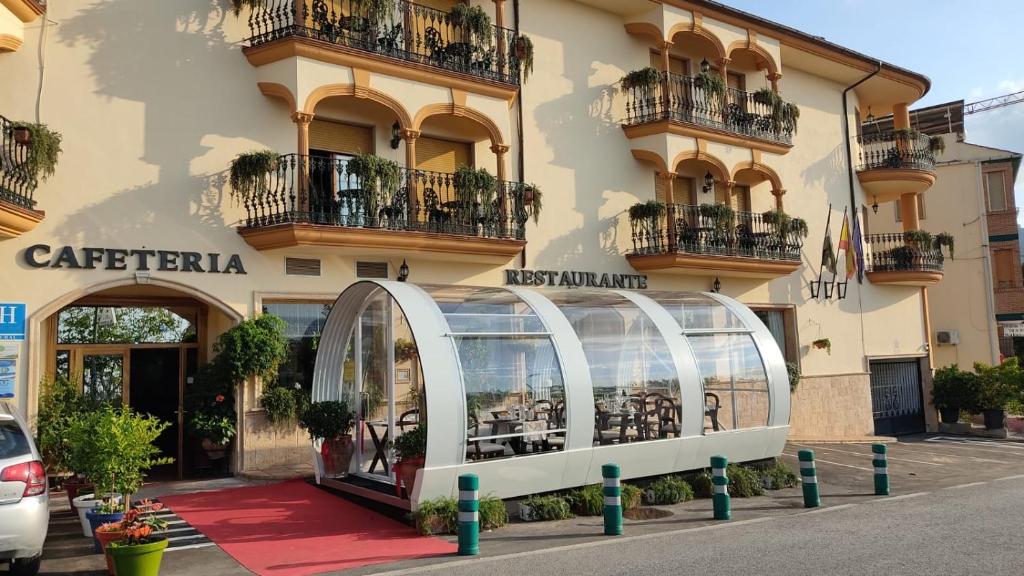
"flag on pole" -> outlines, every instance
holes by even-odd
[[[858,283],[863,282],[864,266],[865,266],[861,231],[859,221],[859,214],[855,213],[854,215],[853,228],[853,239],[855,258],[855,264],[857,273]]]
[[[843,251],[844,255],[846,271],[845,278],[848,280],[853,277],[856,271],[856,264],[853,252],[850,248],[850,244],[851,236],[848,216],[844,211],[844,217],[842,225],[838,247],[839,250]]]
[[[822,251],[822,266],[834,275],[837,273],[837,263],[830,232],[830,228],[827,223],[826,231],[823,242]]]

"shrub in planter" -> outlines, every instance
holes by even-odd
[[[780,460],[776,458],[771,464],[758,471],[764,488],[771,490],[776,490],[793,487],[797,485],[799,480],[796,474]]]
[[[937,370],[933,379],[932,402],[935,408],[939,410],[942,421],[946,423],[957,423],[961,410],[972,412],[979,411],[979,380],[976,374],[961,370],[956,363]]]
[[[761,479],[755,471],[747,467],[736,464],[729,464],[727,468],[726,474],[729,479],[729,493],[732,497],[745,498],[763,495],[764,489]]]
[[[427,426],[425,422],[402,434],[398,438],[391,442],[397,461],[394,466],[405,487],[407,494],[412,495],[415,485],[416,471],[424,467],[427,441]]]
[[[344,399],[339,401],[323,401],[310,404],[299,417],[299,425],[306,430],[311,440],[322,439],[321,451],[325,467],[325,473],[329,476],[343,476],[347,475],[354,450],[351,434],[355,418],[355,414]]]
[[[37,444],[48,474],[58,476],[81,471],[81,464],[73,461],[69,432],[73,422],[89,411],[88,404],[81,394],[81,379],[59,376],[55,378],[44,378],[41,387],[36,427],[38,432]],[[76,492],[83,482],[71,482],[71,486],[67,486],[69,501],[77,495],[72,490]]]
[[[524,500],[520,505],[529,511],[528,515],[531,520],[559,520],[571,518],[573,514],[565,498],[557,495],[533,495]]]
[[[998,366],[991,366],[977,361],[974,366],[975,371],[978,376],[978,406],[982,411],[985,417],[985,425],[987,429],[998,429],[1004,426],[1006,406],[1018,396],[1021,384],[1022,374],[1017,357],[1011,357]]]
[[[291,421],[296,417],[298,405],[298,401],[296,391],[292,388],[279,385],[275,385],[265,386],[260,398],[260,405],[264,410],[268,420],[272,423],[278,424]]]
[[[420,502],[416,511],[412,513],[412,518],[418,532],[423,535],[444,534],[454,533],[457,528],[457,500],[453,498],[437,498]]]
[[[645,500],[648,504],[659,505],[670,505],[691,500],[694,496],[692,488],[681,478],[677,476],[671,475],[662,477],[649,484],[645,492]]]
[[[695,498],[711,498],[713,494],[713,485],[710,474],[706,471],[700,471],[687,474],[682,477],[692,488]]]
[[[508,516],[507,509],[503,500],[493,496],[481,498],[479,502],[480,525],[480,529],[485,530],[491,530],[502,527],[508,523]]]
[[[575,514],[581,516],[598,516],[603,514],[603,494],[601,485],[595,484],[582,487],[569,492],[566,498]]]

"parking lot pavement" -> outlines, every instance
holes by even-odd
[[[922,435],[904,438],[888,445],[888,458],[892,496],[874,497],[871,448],[870,444],[790,443],[785,447],[782,458],[794,471],[798,470],[796,455],[801,448],[815,451],[823,511],[847,509],[865,502],[920,497],[942,491],[952,492],[1024,477],[1024,443],[980,439]],[[673,533],[683,534],[735,524],[795,520],[807,512],[803,507],[801,491],[798,487],[768,493],[763,497],[733,500],[733,521],[724,523],[711,520],[711,500],[704,499],[671,506],[660,507],[656,517],[625,520],[626,535],[644,538]],[[602,519],[598,517],[579,517],[563,521],[532,523],[514,522],[501,529],[481,534],[481,550],[484,557],[531,554],[551,549],[608,541],[602,534]],[[77,522],[60,498],[54,498],[55,511],[44,557],[43,574],[103,575],[103,557],[91,553],[89,541],[81,537]],[[161,572],[164,576],[250,574],[216,546],[170,552],[166,554]],[[454,562],[456,557],[440,557],[365,567],[336,574],[357,575],[422,568]]]

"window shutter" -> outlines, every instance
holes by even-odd
[[[310,124],[309,133],[309,148],[344,154],[362,154],[374,152],[373,139],[373,128],[322,120],[315,120]]]
[[[388,264],[385,262],[356,261],[356,274],[358,278],[388,279]]]
[[[287,275],[306,276],[321,276],[321,261],[317,259],[300,258],[286,257],[285,262]]]
[[[459,166],[473,166],[471,144],[426,137],[419,137],[416,144],[416,157],[417,169],[448,173],[454,173]]]

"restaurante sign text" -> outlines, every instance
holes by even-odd
[[[506,269],[505,274],[505,285],[543,286],[554,286],[575,288],[586,287],[632,289],[647,289],[647,283],[646,275],[628,274],[615,274],[573,271],[562,271],[528,270]]]

